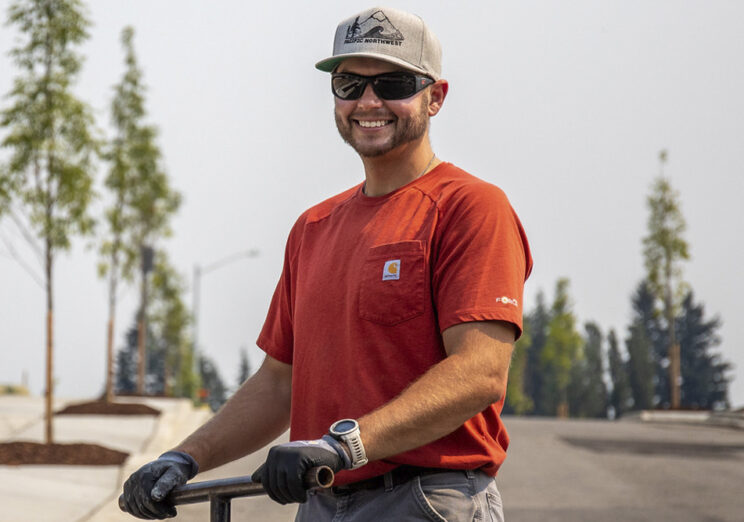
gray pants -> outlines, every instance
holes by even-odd
[[[479,471],[453,471],[415,477],[404,484],[350,492],[338,491],[311,492],[306,503],[300,505],[295,522],[379,522],[383,521],[400,522],[404,521],[469,522],[473,521],[504,522],[501,498],[493,478]]]

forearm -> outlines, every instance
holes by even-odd
[[[271,442],[288,428],[291,397],[291,366],[268,358],[255,375],[248,379],[226,404],[205,424],[197,430],[174,449],[188,453],[198,462],[200,471],[206,471],[256,451]]]
[[[449,356],[430,369],[396,398],[380,408],[358,419],[363,442],[369,461],[386,458],[424,445],[445,436],[459,428],[464,422],[502,398],[505,392],[509,361],[511,356],[513,332],[495,336],[486,322],[485,328],[471,326],[470,332],[451,332],[457,335],[455,348],[451,349]]]

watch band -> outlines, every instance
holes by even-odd
[[[361,439],[359,426],[356,420],[352,419],[343,419],[334,423],[329,430],[330,435],[339,440],[345,442],[348,447],[351,454],[351,465],[350,469],[356,469],[368,463],[365,450]]]

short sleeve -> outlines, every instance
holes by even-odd
[[[503,192],[497,187],[481,181],[460,186],[455,192],[441,201],[439,225],[435,234],[436,247],[432,270],[432,291],[437,310],[440,332],[458,323],[474,321],[499,320],[509,322],[516,326],[518,339],[522,331],[523,289],[532,267],[532,261],[526,235],[518,217]]]
[[[259,347],[268,355],[286,364],[293,364],[293,349],[294,343],[293,322],[295,278],[293,263],[296,258],[295,254],[300,240],[303,223],[302,216],[293,227],[286,245],[283,268],[280,278],[274,292],[266,318],[260,334],[256,342]]]

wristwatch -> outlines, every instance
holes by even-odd
[[[356,469],[368,463],[363,444],[361,439],[359,425],[357,421],[353,419],[342,419],[334,423],[329,430],[329,434],[335,439],[346,443],[351,453],[351,469]]]

